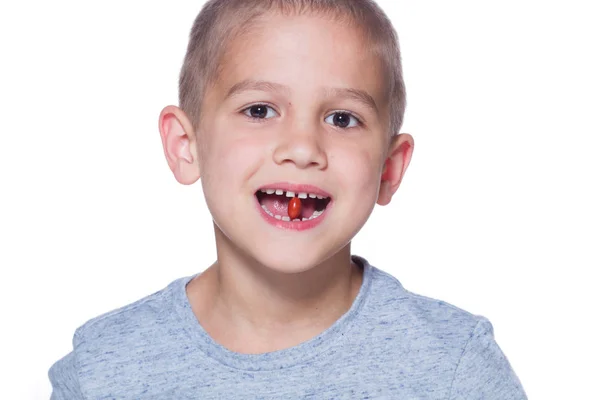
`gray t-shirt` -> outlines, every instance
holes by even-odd
[[[457,400],[474,399],[496,400],[527,399],[522,386],[495,340],[491,323],[484,317],[471,314],[447,303],[409,292],[391,275],[370,265],[365,259],[353,255],[353,260],[363,267],[363,283],[350,309],[328,329],[317,336],[292,348],[261,354],[243,354],[230,351],[213,340],[195,318],[186,295],[185,286],[194,276],[178,279],[162,290],[127,306],[92,319],[76,330],[73,340],[73,350],[49,369],[49,376],[53,389],[51,399],[300,399],[431,399]]]

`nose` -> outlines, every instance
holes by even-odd
[[[304,168],[315,167],[319,169],[325,169],[327,166],[327,158],[322,143],[322,139],[319,134],[318,128],[312,127],[301,129],[297,127],[293,127],[284,132],[282,132],[278,143],[273,154],[274,161],[279,165],[289,162],[295,164],[297,168],[306,169]]]

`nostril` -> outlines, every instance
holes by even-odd
[[[311,139],[301,138],[295,138],[276,148],[273,154],[274,161],[280,165],[288,163],[291,163],[295,165],[299,168],[304,168],[315,167],[319,169],[323,169],[327,167],[327,157],[322,147]]]

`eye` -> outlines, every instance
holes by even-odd
[[[326,118],[326,122],[331,118],[333,123],[336,127],[343,128],[352,128],[361,125],[361,121],[358,118],[347,112],[337,111]],[[354,125],[351,125],[352,120],[356,121]]]
[[[275,112],[273,108],[265,104],[255,104],[242,110],[244,114],[253,120],[263,120],[271,118],[273,113],[269,114],[269,110]],[[267,115],[272,115],[268,118]]]

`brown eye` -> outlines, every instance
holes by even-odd
[[[267,110],[266,106],[262,105],[256,105],[251,107],[250,108],[250,113],[252,117],[257,118],[262,118],[266,117],[267,111]]]
[[[350,124],[350,119],[348,115],[349,114],[340,113],[336,113],[334,116],[334,123],[341,127],[345,128],[346,127]]]
[[[244,114],[251,118],[256,120],[261,119],[268,119],[272,117],[272,112],[270,116],[269,113],[269,109],[273,110],[272,108],[264,104],[255,104],[243,110]]]
[[[355,117],[351,114],[346,112],[335,112],[326,119],[326,123],[329,118],[332,118],[332,123],[337,127],[342,128],[355,127],[359,125],[360,121]],[[352,120],[357,121],[351,127]]]

